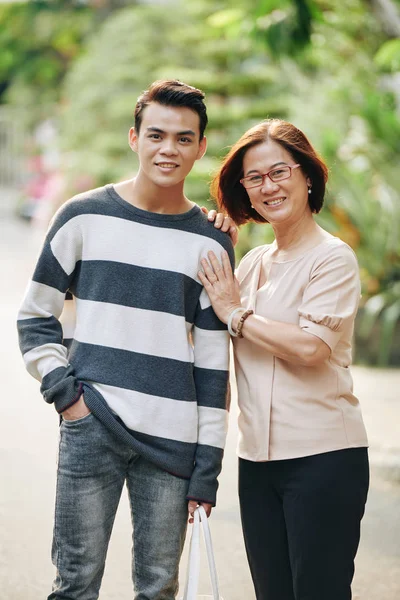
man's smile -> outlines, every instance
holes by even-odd
[[[175,163],[167,162],[159,162],[154,164],[156,164],[156,166],[167,169],[173,169],[178,167],[179,165]]]

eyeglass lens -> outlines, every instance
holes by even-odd
[[[274,182],[276,182],[286,178],[290,177],[291,170],[289,166],[283,166],[268,173],[269,178]],[[263,175],[257,174],[252,175],[252,176],[244,178],[243,181],[245,187],[254,187],[262,184],[266,174]]]

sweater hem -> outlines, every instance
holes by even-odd
[[[178,469],[168,461],[160,461],[152,453],[150,448],[140,442],[119,422],[111,411],[102,395],[89,384],[83,383],[84,391],[85,403],[94,416],[110,431],[144,458],[164,470],[177,477],[184,479],[190,479],[194,469],[194,463],[190,465],[182,465],[182,470]]]
[[[192,496],[187,495],[186,498],[189,502],[191,500],[198,502],[199,503],[203,503],[211,504],[214,508],[216,504],[215,501],[211,501],[210,499],[206,499]]]

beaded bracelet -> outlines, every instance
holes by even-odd
[[[251,309],[247,309],[241,316],[238,323],[236,330],[236,336],[242,338],[243,336],[242,331],[243,325],[246,319],[252,314],[255,312]]]
[[[243,307],[239,307],[235,309],[230,313],[227,324],[229,334],[233,337],[238,337],[237,332],[235,332],[232,328],[232,321],[234,316],[240,311],[244,311],[245,310]]]

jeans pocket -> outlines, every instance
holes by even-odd
[[[70,425],[80,423],[84,421],[88,420],[89,417],[93,416],[93,414],[94,413],[90,412],[88,414],[83,416],[83,417],[76,419],[67,419],[63,418],[62,421],[64,423],[67,425]]]

